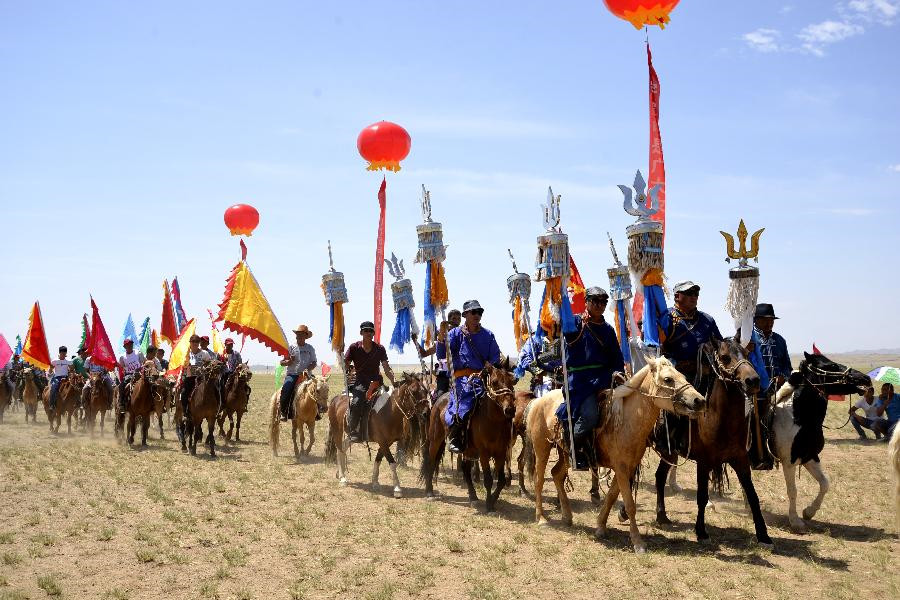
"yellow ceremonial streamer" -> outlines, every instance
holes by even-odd
[[[246,263],[242,262],[237,265],[234,277],[234,283],[224,311],[218,317],[226,322],[226,329],[230,325],[239,326],[242,331],[251,337],[262,338],[264,343],[282,354],[287,355],[288,343],[282,328],[274,314],[258,283]]]
[[[562,282],[561,278],[554,278],[546,281],[546,288],[544,301],[541,307],[540,316],[541,325],[545,332],[548,340],[553,340],[555,335],[556,326],[559,319],[559,310],[561,303],[561,288]]]
[[[220,355],[224,353],[224,345],[221,339],[220,333],[216,329],[212,329],[211,333],[212,335],[212,344],[213,350],[216,354]]]
[[[437,260],[431,260],[431,300],[432,304],[435,308],[444,307],[449,303],[449,295],[445,276],[445,272],[441,262]]]
[[[644,275],[641,280],[642,285],[646,286],[651,285],[657,285],[663,288],[664,282],[664,278],[662,270],[657,268],[650,268]]]
[[[343,303],[340,302],[335,303],[333,312],[334,316],[332,325],[333,329],[332,342],[332,349],[339,354],[342,353],[344,346],[344,324]]]
[[[195,332],[195,320],[191,319],[185,327],[183,331],[174,344],[172,352],[170,356],[169,365],[167,374],[174,374],[178,372],[185,363],[187,359],[189,350],[189,339]]]
[[[521,351],[524,341],[527,337],[527,333],[523,332],[522,319],[522,314],[523,308],[521,298],[517,295],[514,300],[513,320],[514,322],[514,334],[516,342],[517,351]]]

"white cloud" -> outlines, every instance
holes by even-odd
[[[523,139],[528,138],[549,138],[556,139],[573,137],[572,131],[557,124],[523,119],[513,119],[497,117],[445,116],[423,115],[410,117],[406,122],[409,128],[417,131],[454,137],[470,138],[474,137],[485,138]]]
[[[789,4],[781,7],[782,8],[778,11],[782,14],[787,14],[793,11],[794,10],[794,6]]]
[[[848,22],[827,20],[820,23],[812,24],[803,28],[796,36],[801,40],[803,49],[817,56],[824,56],[824,47],[830,44],[836,43],[857,35],[861,34],[866,30],[860,25]]]
[[[857,16],[869,22],[885,22],[889,25],[900,13],[900,0],[852,0],[846,5],[852,15]]]
[[[900,163],[896,163],[898,164],[889,165],[888,170],[894,172],[900,173]]]
[[[876,213],[875,209],[865,208],[830,208],[825,211],[832,214],[847,216],[869,216]]]
[[[780,49],[779,39],[781,34],[778,30],[766,28],[760,28],[756,30],[745,34],[741,37],[747,45],[753,49],[763,53],[775,52]]]

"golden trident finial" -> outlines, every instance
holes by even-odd
[[[738,259],[743,267],[746,265],[748,259],[752,258],[758,263],[759,241],[760,237],[765,229],[765,227],[753,233],[751,237],[751,246],[748,252],[746,245],[748,231],[742,219],[741,218],[737,231],[737,236],[739,243],[739,249],[735,251],[734,239],[732,235],[723,231],[719,231],[725,237],[727,244],[727,256],[726,260],[728,263],[732,259]]]

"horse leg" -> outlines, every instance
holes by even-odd
[[[67,432],[70,436],[72,432],[72,411],[67,412]],[[0,413],[0,420],[2,420],[2,413]]]
[[[163,423],[162,412],[158,413],[157,414],[160,439],[165,439],[164,436],[163,427]]]
[[[217,414],[214,420],[217,422],[219,429],[219,435],[225,438],[225,432],[223,428],[224,421],[226,416],[224,411]]]
[[[825,494],[829,491],[830,483],[829,479],[822,468],[821,463],[815,460],[811,460],[803,464],[803,465],[812,476],[816,479],[819,484],[819,491],[817,495],[810,505],[804,509],[802,515],[805,520],[811,520],[820,508],[824,498]]]
[[[625,482],[625,486],[620,486],[620,490],[624,503],[624,507],[630,523],[629,528],[630,536],[633,546],[635,552],[639,554],[646,552],[646,547],[636,524],[636,506],[633,494],[632,487],[635,469],[619,465],[619,469],[615,469],[617,473],[628,473],[628,478]]]
[[[225,436],[225,438],[230,442],[232,435],[234,431],[234,426],[235,426],[233,413],[228,413],[229,425],[229,429]]]
[[[473,484],[472,475],[472,466],[473,461],[463,459],[461,464],[464,480],[467,486],[469,499],[469,503],[470,507],[475,507],[475,503],[478,501],[477,493]]]
[[[380,471],[380,465],[382,460],[384,456],[384,449],[380,445],[373,463],[373,467],[371,483],[371,488],[373,492],[377,490],[379,485],[378,483]]]
[[[307,423],[306,427],[308,431],[309,437],[309,443],[307,447],[302,449],[302,453],[308,456],[311,454],[311,450],[313,446],[315,438],[315,419],[311,423]]]
[[[209,430],[208,439],[209,451],[211,457],[216,457],[215,448],[215,439],[214,435],[215,431],[215,419],[212,417],[208,417],[208,432]],[[201,423],[201,432],[202,430],[202,421]]]
[[[485,488],[486,506],[486,512],[490,513],[495,511],[495,505],[496,498],[492,492],[493,488],[493,474],[490,462],[490,455],[481,452],[479,461],[483,475],[483,484]],[[498,473],[498,487],[506,467],[502,459],[496,463],[496,469]]]
[[[392,472],[392,481],[394,486],[393,493],[393,498],[402,498],[402,492],[397,471],[398,464],[390,450],[389,446],[384,449],[384,455],[388,462]]]
[[[132,445],[134,441],[134,437],[136,430],[136,418],[132,413],[127,416],[126,439],[128,444]]]
[[[519,493],[518,491],[520,497],[527,497],[528,493],[525,484],[524,463],[525,465],[525,451],[524,440],[517,458]]]
[[[238,442],[240,441],[240,433],[241,421],[243,413],[242,411],[238,411],[236,417],[236,422],[235,441]]]
[[[806,533],[806,524],[798,517],[796,506],[797,497],[796,476],[796,465],[788,462],[782,462],[782,470],[785,481],[788,500],[788,516],[791,529],[798,533]]]
[[[535,468],[532,477],[534,485],[535,511],[535,517],[536,521],[539,526],[546,526],[548,523],[543,511],[543,490],[545,479],[545,472],[551,450],[551,447],[545,443],[539,446],[534,444],[535,460]],[[563,462],[565,460],[562,456],[559,462]]]
[[[696,501],[698,510],[695,525],[695,533],[698,541],[704,541],[709,539],[705,524],[705,512],[709,496],[709,482],[710,468],[699,460],[697,463],[697,496]]]
[[[301,444],[303,443],[303,436],[302,423],[299,427],[296,420],[292,420],[291,424],[292,426],[292,432],[291,430],[295,459],[299,462],[301,455],[298,445],[297,437],[299,428],[300,432]]]
[[[339,486],[346,486],[348,482],[347,477],[348,466],[347,461],[347,450],[349,447],[349,440],[340,432],[339,438],[337,441],[338,467],[339,473]]]
[[[769,548],[773,548],[773,543],[767,532],[767,527],[762,514],[758,497],[752,479],[748,455],[745,454],[741,459],[729,461],[732,469],[736,472],[749,504],[752,513],[756,534],[757,542],[761,545]]]
[[[668,472],[671,467],[667,460],[668,457],[661,457],[655,476],[655,483],[657,500],[656,501],[656,523],[664,525],[669,525],[672,523],[666,514],[665,501],[665,491],[666,477]]]
[[[674,493],[679,493],[682,491],[682,487],[677,483],[677,467],[672,467],[669,474],[668,481],[669,489]]]
[[[571,508],[568,496],[565,490],[565,479],[567,475],[568,467],[567,462],[563,460],[559,460],[554,466],[551,471],[551,475],[553,479],[556,488],[560,506],[561,518],[563,522],[566,526],[571,526],[573,517]]]
[[[198,425],[191,422],[188,426],[190,430],[190,439],[189,443],[190,451],[191,455],[196,455],[197,438],[202,436],[202,430],[201,425]]]
[[[605,497],[597,517],[597,527],[595,533],[595,538],[604,538],[607,534],[607,524],[609,515],[615,502],[619,495],[619,482],[618,475],[614,473],[613,479],[610,484],[610,487]]]
[[[599,491],[599,470],[591,469],[591,486],[589,492],[589,496],[592,503],[593,504],[598,507],[602,505],[603,499]]]

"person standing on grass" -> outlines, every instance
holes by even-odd
[[[860,439],[868,439],[863,429],[868,429],[874,432],[876,440],[881,438],[882,434],[878,428],[878,422],[884,419],[878,412],[882,405],[881,399],[875,399],[874,388],[870,386],[862,397],[849,409],[850,417],[850,422],[858,434]],[[858,414],[861,409],[864,414]]]

